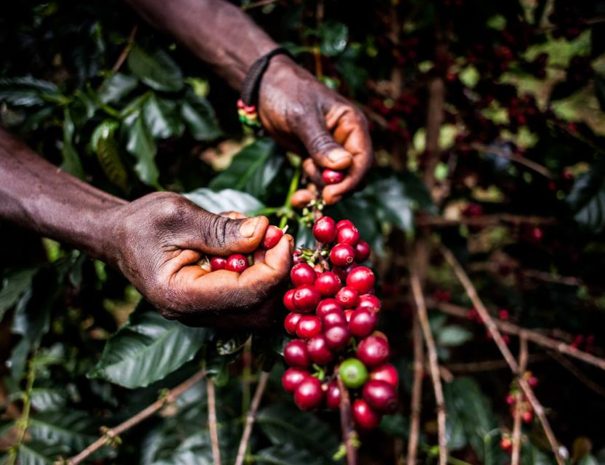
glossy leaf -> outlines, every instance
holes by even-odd
[[[122,161],[117,140],[116,141],[115,133],[118,127],[118,123],[111,120],[106,120],[99,125],[92,134],[91,145],[106,176],[113,184],[119,187],[125,192],[128,190],[128,177],[126,169]]]
[[[289,443],[286,443],[277,445],[261,450],[254,457],[256,463],[265,463],[273,465],[324,465],[333,461],[316,455],[314,455],[305,449],[300,449]]]
[[[202,141],[211,141],[222,135],[214,110],[205,98],[189,92],[181,105],[181,116],[189,131],[195,140]]]
[[[181,90],[184,84],[182,73],[179,67],[166,52],[159,50],[152,52],[145,50],[138,46],[134,46],[130,51],[127,62],[130,69],[139,79],[150,87],[156,90],[173,92]]]
[[[193,358],[201,347],[205,344],[208,333],[207,329],[187,327],[176,321],[168,320],[152,310],[139,313],[135,312],[131,317],[128,323],[124,326],[107,342],[100,360],[89,376],[103,379],[128,388],[144,387],[163,378]]]
[[[570,193],[567,198],[567,201],[574,213],[574,218],[580,225],[594,233],[599,233],[605,229],[605,169],[601,165],[595,167],[593,170],[578,177]]]
[[[36,414],[30,418],[30,425],[28,430],[33,439],[51,445],[60,445],[67,446],[73,451],[81,450],[96,439],[96,432],[89,413],[71,410]]]
[[[258,199],[247,193],[231,189],[226,189],[216,192],[210,189],[203,188],[184,194],[187,198],[202,208],[208,211],[216,214],[227,211],[235,211],[248,214],[252,214],[265,207]]]
[[[184,126],[177,113],[176,103],[172,101],[163,99],[152,93],[142,106],[142,114],[153,138],[158,139],[165,139],[171,137],[179,137],[184,130]]]
[[[70,451],[66,446],[58,444],[54,445],[50,445],[40,442],[32,441],[21,445],[18,454],[18,461],[19,465],[54,465],[56,459],[59,455],[63,455]]]
[[[62,166],[61,164],[62,169],[75,176],[81,178],[85,177],[80,159],[74,145],[74,138],[76,131],[75,126],[68,109],[64,110],[63,133],[63,143],[61,152],[63,159]]]
[[[449,325],[441,329],[440,329],[436,336],[437,340],[440,345],[451,347],[459,346],[472,339],[473,335],[470,331],[463,327],[458,325]]]
[[[127,130],[127,143],[126,148],[137,160],[135,167],[135,171],[142,182],[151,186],[158,187],[159,172],[155,160],[155,156],[157,151],[157,147],[146,123],[140,112],[135,112],[128,117],[124,122]]]
[[[0,102],[5,102],[11,105],[27,107],[36,106],[40,106],[47,103],[49,97],[56,97],[59,93],[57,86],[52,82],[41,80],[28,76],[22,77],[0,79]]]
[[[137,87],[138,81],[135,77],[121,73],[115,73],[103,81],[98,93],[100,101],[107,104],[108,103],[119,102]]]
[[[58,410],[66,405],[67,401],[67,394],[64,389],[52,388],[34,388],[31,392],[31,402],[34,409],[39,412],[44,412]]]
[[[348,40],[348,28],[345,24],[338,22],[327,22],[322,25],[319,32],[321,43],[320,48],[323,55],[328,56],[334,56],[343,52],[347,46]]]
[[[0,321],[1,321],[6,311],[18,302],[18,300],[31,285],[33,277],[38,269],[27,268],[8,272],[2,279],[2,285],[0,288]]]

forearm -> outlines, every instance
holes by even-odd
[[[102,192],[62,171],[37,155],[25,145],[0,128],[0,218],[13,222],[47,237],[71,244],[98,258],[108,260],[111,234],[108,219],[113,211],[127,202]]]
[[[275,48],[277,44],[237,7],[222,0],[127,0],[136,10],[155,26],[166,31],[183,43],[195,54],[208,63],[238,91],[248,70],[256,59]]]

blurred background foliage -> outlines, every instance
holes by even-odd
[[[605,190],[605,0],[422,0],[361,2],[281,0],[240,3],[241,7],[324,83],[357,102],[369,118],[377,160],[364,189],[327,211],[354,221],[374,248],[383,305],[382,326],[394,345],[394,358],[403,380],[400,412],[385,419],[380,430],[363,439],[361,463],[398,463],[408,434],[412,355],[410,331],[413,312],[409,297],[406,252],[415,237],[438,237],[458,255],[493,314],[560,339],[595,355],[603,355]],[[75,454],[98,435],[99,427],[123,421],[204,365],[218,382],[219,429],[224,463],[232,463],[258,366],[273,367],[271,379],[253,436],[247,463],[330,464],[339,444],[338,419],[331,413],[298,413],[280,387],[281,362],[272,365],[282,340],[281,328],[248,342],[248,334],[221,334],[209,329],[189,328],[157,316],[117,272],[71,248],[1,224],[0,231],[0,460],[37,465]],[[148,26],[120,1],[88,2],[26,0],[4,9],[0,18],[0,116],[2,125],[25,139],[32,148],[63,169],[112,194],[131,199],[161,188],[181,192],[210,211],[237,210],[288,218],[301,243],[308,237],[284,202],[299,161],[269,140],[241,133],[235,109],[236,94],[185,49]],[[430,315],[442,365],[454,376],[445,384],[451,464],[506,464],[510,459],[498,444],[513,426],[506,400],[512,379],[481,324],[435,312]],[[603,427],[605,377],[600,370],[531,346],[530,369],[539,380],[537,392],[573,465],[605,463]],[[95,463],[212,464],[204,384],[199,384],[158,416],[123,435],[121,447],[105,448],[93,457]],[[468,309],[472,306],[440,258],[431,257],[426,287],[430,303],[452,302]],[[431,82],[440,81],[445,91],[438,157],[427,157],[426,132]],[[422,462],[435,463],[436,435],[432,390],[426,381],[420,446]],[[554,464],[540,427],[535,421],[524,427],[523,464]]]

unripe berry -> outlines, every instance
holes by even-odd
[[[326,185],[337,184],[343,181],[345,177],[345,175],[343,172],[330,169],[324,169],[322,173],[322,180]]]
[[[320,365],[325,365],[331,362],[334,358],[334,354],[330,350],[327,343],[326,338],[322,335],[316,335],[307,341],[307,349],[309,356],[313,363]]]
[[[355,289],[345,286],[339,290],[335,297],[336,301],[345,309],[354,307],[357,305],[359,297],[358,298],[358,293]]]
[[[313,285],[316,278],[316,274],[312,267],[306,263],[300,263],[293,266],[290,272],[290,278],[292,283],[297,287],[304,285]]]
[[[324,336],[327,346],[332,350],[338,352],[346,348],[350,340],[351,335],[348,329],[344,326],[333,326],[325,331]]]
[[[344,226],[337,230],[337,243],[345,243],[349,244],[354,247],[360,239],[360,234],[358,230],[355,226],[351,225],[352,226]]]
[[[328,384],[326,395],[326,406],[330,409],[334,410],[338,409],[340,405],[341,395],[339,387],[337,381],[333,381]]]
[[[293,296],[293,300],[296,310],[302,313],[309,313],[314,311],[316,307],[319,302],[321,297],[319,293],[313,286],[309,285],[303,285],[297,288],[296,288]]]
[[[356,253],[355,257],[355,261],[359,263],[363,262],[368,259],[371,253],[371,246],[365,241],[361,240],[356,244],[355,249]]]
[[[284,231],[276,226],[272,225],[269,225],[265,233],[263,241],[263,248],[268,250],[276,246],[277,244],[284,235]]]
[[[397,389],[399,382],[399,376],[396,368],[391,364],[386,364],[372,370],[369,375],[371,380],[377,380],[386,382],[391,385],[396,389]]]
[[[210,259],[211,271],[215,271],[225,269],[227,264],[227,260],[223,257],[213,257]]]
[[[360,294],[365,294],[373,290],[375,282],[375,277],[373,272],[368,267],[362,266],[357,266],[349,273],[346,279],[346,283],[347,287],[353,288]]]
[[[331,262],[334,266],[345,267],[353,263],[355,255],[355,251],[351,245],[347,244],[339,243],[333,247],[331,251],[329,256]]]
[[[299,368],[288,368],[282,376],[281,380],[283,388],[286,392],[291,393],[297,388],[300,383],[310,376],[309,372],[306,371]]]
[[[377,428],[379,426],[381,419],[381,415],[372,409],[366,401],[362,399],[356,399],[353,403],[352,410],[353,418],[356,425],[363,430],[369,430]]]
[[[333,296],[341,289],[342,285],[341,279],[333,272],[327,271],[320,274],[317,278],[315,282],[315,287],[319,292],[323,296]]]
[[[368,380],[368,373],[366,368],[362,362],[356,358],[348,358],[341,363],[339,367],[338,375],[343,382],[343,383],[347,388],[356,389],[361,387]]]
[[[320,381],[316,378],[309,376],[299,384],[294,393],[294,400],[299,409],[305,411],[312,410],[319,407],[323,400],[323,393]]]
[[[329,298],[331,299],[327,299],[321,300],[317,306],[316,311],[316,315],[322,317],[325,315],[334,311],[338,311],[342,312],[342,307],[335,299]]]
[[[335,222],[331,217],[323,216],[314,223],[313,230],[313,234],[316,240],[321,243],[327,244],[333,241],[336,237],[336,226]]]
[[[352,315],[348,325],[352,335],[358,338],[363,338],[369,336],[375,329],[377,321],[376,314],[368,310],[362,309],[357,309]]]
[[[375,335],[371,335],[361,341],[358,346],[357,351],[357,357],[368,367],[373,368],[386,363],[389,357],[389,344],[385,337]]]
[[[371,407],[380,412],[385,413],[391,413],[395,411],[397,407],[397,394],[395,388],[388,383],[378,380],[369,380],[363,387],[362,394],[364,399]]]
[[[321,333],[322,329],[322,325],[319,317],[312,315],[302,315],[297,325],[296,332],[297,336],[303,339],[308,339],[313,337]]]
[[[225,269],[229,271],[237,272],[238,273],[242,273],[249,266],[247,257],[241,254],[233,254],[228,257],[227,260]]]
[[[295,367],[299,367],[304,368],[308,367],[310,363],[310,359],[307,350],[306,345],[304,341],[298,340],[293,340],[288,342],[284,348],[284,359],[287,365]]]
[[[285,317],[284,322],[284,327],[287,333],[291,335],[293,335],[296,333],[296,329],[299,321],[302,315],[299,313],[295,313],[291,312]]]

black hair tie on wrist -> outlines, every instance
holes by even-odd
[[[237,103],[239,118],[244,125],[259,129],[261,126],[257,111],[260,85],[263,76],[269,65],[271,60],[274,56],[282,54],[291,57],[293,56],[283,47],[278,47],[259,58],[254,62],[248,71],[242,86],[241,96]]]

